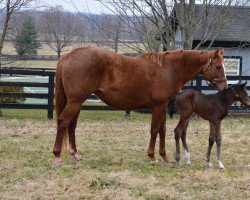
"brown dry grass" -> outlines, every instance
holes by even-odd
[[[226,171],[220,171],[217,166],[211,170],[207,169],[204,159],[207,144],[208,130],[208,123],[200,119],[195,119],[191,122],[188,132],[188,143],[190,147],[192,163],[190,167],[183,166],[179,169],[174,160],[174,147],[173,130],[178,121],[178,116],[167,121],[167,149],[172,163],[166,165],[161,162],[154,165],[150,164],[146,154],[147,145],[149,140],[150,116],[132,113],[132,120],[124,120],[124,112],[85,112],[81,113],[81,119],[77,128],[77,144],[83,160],[75,163],[68,155],[63,155],[64,163],[58,167],[52,164],[53,156],[51,152],[56,132],[54,121],[34,119],[31,115],[22,119],[18,119],[12,116],[6,116],[0,119],[0,198],[5,199],[124,199],[233,199],[249,199],[250,175],[249,118],[239,117],[229,117],[222,124],[223,135],[222,154]],[[215,165],[215,147],[212,154],[212,160]]]

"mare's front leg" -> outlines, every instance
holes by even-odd
[[[165,144],[166,127],[166,114],[165,112],[160,126],[159,134],[160,138],[159,145],[159,153],[161,156],[164,162],[168,162],[168,157],[166,153]]]
[[[159,132],[161,125],[162,119],[163,121],[165,114],[166,116],[167,103],[166,103],[159,106],[154,107],[152,111],[151,129],[150,134],[151,134],[150,139],[148,150],[148,155],[150,158],[152,162],[154,162],[156,161],[154,152],[155,148],[156,141],[157,135]],[[165,151],[165,143],[163,147]],[[164,153],[163,149],[162,152]]]
[[[219,165],[220,169],[224,170],[225,168],[221,160],[221,143],[222,139],[221,134],[221,123],[219,120],[218,124],[217,122],[215,126],[216,136],[217,152],[217,164]]]

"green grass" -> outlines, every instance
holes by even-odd
[[[55,121],[46,119],[46,110],[16,110],[2,109],[4,116],[0,118],[0,199],[58,199],[163,199],[248,199],[249,195],[248,184],[250,174],[249,169],[250,160],[249,155],[250,151],[249,118],[229,116],[222,124],[223,139],[222,146],[223,163],[227,169],[224,171],[219,170],[215,162],[215,146],[212,151],[212,161],[215,167],[211,170],[207,169],[204,159],[206,151],[209,127],[207,122],[199,118],[191,121],[187,137],[191,155],[191,166],[177,167],[174,160],[175,144],[173,134],[173,130],[178,122],[179,115],[175,115],[174,119],[167,119],[166,147],[171,162],[167,164],[160,162],[156,164],[150,164],[146,151],[149,139],[150,121],[150,115],[133,112],[130,120],[126,120],[124,111],[82,111],[76,132],[78,149],[83,159],[77,163],[67,154],[63,153],[64,164],[57,166],[52,163],[53,159],[52,150],[56,132]],[[156,152],[158,160],[159,159],[157,143]]]
[[[1,109],[2,111],[3,117],[6,119],[26,119],[39,120],[43,121],[46,120],[47,114],[47,110],[39,110],[27,109],[23,110],[19,109]],[[80,114],[79,119],[82,120],[93,121],[91,120],[98,121],[110,121],[110,120],[114,121],[118,120],[119,121],[124,121],[125,111],[92,111],[82,110]],[[133,120],[150,120],[151,116],[148,114],[143,114],[136,112],[132,112],[133,117]],[[93,103],[96,105],[105,105],[101,103],[99,103]],[[92,103],[88,103],[85,105],[93,105]],[[53,115],[55,119],[56,114],[54,113]]]

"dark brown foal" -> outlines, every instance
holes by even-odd
[[[180,113],[180,119],[178,124],[174,131],[175,132],[176,148],[176,159],[179,166],[181,165],[180,152],[180,146],[179,141],[181,137],[183,146],[185,153],[186,164],[190,166],[190,156],[186,141],[186,133],[189,122],[191,117],[194,112],[204,119],[209,121],[210,125],[209,143],[206,156],[208,167],[212,167],[210,160],[210,155],[212,147],[215,141],[217,145],[217,162],[220,168],[224,169],[221,159],[221,152],[220,150],[222,138],[221,137],[221,121],[227,116],[229,107],[236,101],[239,101],[245,105],[250,107],[250,100],[247,91],[245,87],[246,83],[242,84],[237,84],[230,87],[220,92],[213,94],[206,95],[192,89],[190,89],[180,92],[176,97],[176,103]]]

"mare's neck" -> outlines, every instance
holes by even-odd
[[[181,61],[182,64],[178,66],[176,70],[180,71],[179,72],[179,75],[183,81],[182,83],[183,85],[198,75],[201,74],[204,68],[208,63],[211,52],[207,51],[201,51],[189,50],[185,50],[181,52],[183,53]]]

